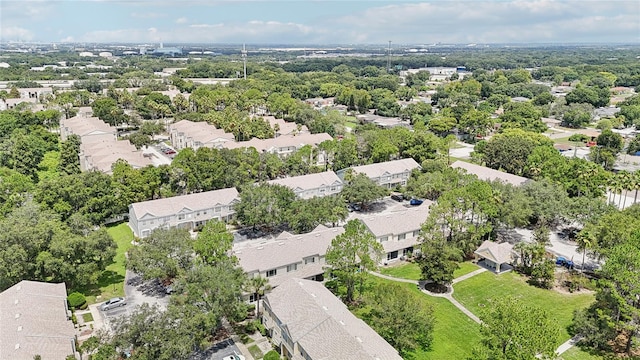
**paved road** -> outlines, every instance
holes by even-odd
[[[232,339],[228,339],[213,345],[213,346],[208,349],[202,352],[192,355],[188,360],[222,360],[225,356],[233,355],[242,354],[238,347]]]

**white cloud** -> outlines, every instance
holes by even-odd
[[[0,39],[7,41],[29,41],[34,39],[34,34],[30,31],[26,29],[20,27],[14,26],[4,27],[0,28]]]
[[[70,36],[68,36],[59,40],[61,41],[59,42],[75,42],[75,41],[74,37]]]
[[[176,25],[177,24],[186,24],[188,21],[189,20],[185,17],[181,17],[175,20]]]

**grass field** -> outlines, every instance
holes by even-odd
[[[601,356],[596,354],[592,354],[586,351],[574,346],[561,355],[560,358],[564,360],[601,360],[604,358]]]
[[[380,273],[393,277],[406,279],[413,280],[419,280],[421,276],[421,271],[419,266],[415,263],[404,263],[404,261],[401,265],[389,266],[380,268]]]
[[[459,263],[459,268],[454,271],[454,278],[456,278],[465,275],[474,271],[480,269],[480,267],[473,263],[469,262],[462,262],[464,263]]]
[[[108,227],[107,231],[113,238],[117,245],[116,255],[114,258],[114,262],[107,266],[105,270],[98,279],[96,286],[89,288],[79,290],[86,296],[87,300],[90,304],[103,301],[113,297],[124,296],[125,262],[125,252],[132,246],[133,234],[126,222],[118,225]]]
[[[391,266],[380,268],[380,273],[390,276],[400,278],[412,280],[420,280],[421,275],[421,271],[419,266],[415,263],[403,263],[399,265]],[[479,269],[478,266],[470,262],[464,262],[459,264],[460,267],[454,271],[454,278],[464,275]]]
[[[250,346],[249,345],[248,349],[254,359],[262,359],[263,357],[263,355],[259,347],[255,344]]]
[[[417,351],[410,359],[419,360],[464,359],[471,355],[471,350],[480,341],[479,325],[470,319],[444,298],[438,298],[429,296],[419,291],[415,285],[404,283],[400,286],[407,286],[416,297],[411,301],[418,301],[424,306],[432,306],[434,310],[435,320],[436,320],[432,345],[429,351]],[[373,283],[381,283],[390,281],[371,276],[368,282]]]
[[[571,323],[574,310],[583,308],[589,305],[595,298],[590,294],[563,294],[550,290],[546,290],[534,287],[526,283],[525,278],[514,272],[506,273],[498,276],[489,272],[484,272],[454,285],[453,297],[475,314],[479,316],[481,307],[485,305],[488,299],[510,295],[523,298],[524,300],[548,311],[550,315],[561,327],[561,335],[560,342],[564,342],[570,338],[567,328]]]

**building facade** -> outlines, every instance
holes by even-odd
[[[212,219],[227,221],[231,219],[235,213],[233,207],[239,200],[238,191],[234,188],[217,190],[136,203],[129,205],[129,225],[136,237],[143,238],[149,236],[153,230],[160,228],[184,228],[192,230],[204,225],[208,221]]]
[[[303,199],[307,199],[315,197],[321,197],[339,194],[342,190],[343,184],[339,177],[333,171],[328,171],[326,172],[318,173],[279,179],[268,181],[268,183],[285,186],[293,190],[296,195]]]
[[[411,173],[414,169],[420,169],[420,165],[412,158],[406,158],[408,159],[403,159],[352,167],[353,173],[362,173],[364,174],[379,185],[389,189],[399,186],[405,186]],[[348,169],[344,169],[337,172],[338,176],[344,180],[344,175]]]

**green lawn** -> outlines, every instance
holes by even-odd
[[[95,321],[91,313],[84,313],[86,314],[82,314],[83,321],[86,323],[87,322]]]
[[[601,360],[604,358],[597,354],[591,354],[591,353],[574,346],[561,355],[560,358],[564,360]]]
[[[114,262],[107,266],[105,270],[99,278],[95,286],[85,289],[78,290],[85,295],[89,304],[101,302],[113,297],[124,296],[125,262],[125,252],[132,246],[133,234],[126,222],[118,225],[108,227],[107,231],[113,238],[117,245],[116,255],[114,258]],[[96,296],[100,296],[99,300]]]
[[[413,280],[419,280],[421,276],[421,270],[419,266],[415,263],[404,263],[404,262],[399,265],[388,266],[380,268],[380,273],[393,277],[406,279]]]
[[[459,263],[459,268],[454,271],[454,278],[456,278],[465,275],[474,271],[480,269],[480,267],[473,263],[469,262],[462,262],[464,263]]]
[[[411,359],[418,360],[462,359],[466,358],[471,354],[471,350],[480,341],[479,325],[470,319],[444,298],[438,298],[429,296],[419,291],[414,284],[401,283],[402,286],[407,286],[416,296],[415,300],[420,302],[424,306],[433,306],[435,318],[436,322],[434,328],[433,341],[430,351],[417,351]],[[378,282],[386,282],[390,281],[371,276],[369,282],[372,284]]]
[[[533,304],[548,311],[550,315],[561,327],[561,343],[571,338],[566,329],[572,321],[574,310],[583,308],[589,305],[595,298],[590,294],[563,294],[550,290],[546,290],[534,287],[526,283],[525,278],[514,272],[498,275],[488,272],[484,272],[454,285],[454,297],[462,304],[475,314],[478,315],[482,306],[486,304],[488,299],[509,295],[520,297]]]
[[[249,352],[250,352],[254,359],[262,359],[263,357],[263,355],[261,351],[257,345],[255,344],[248,347]]]

